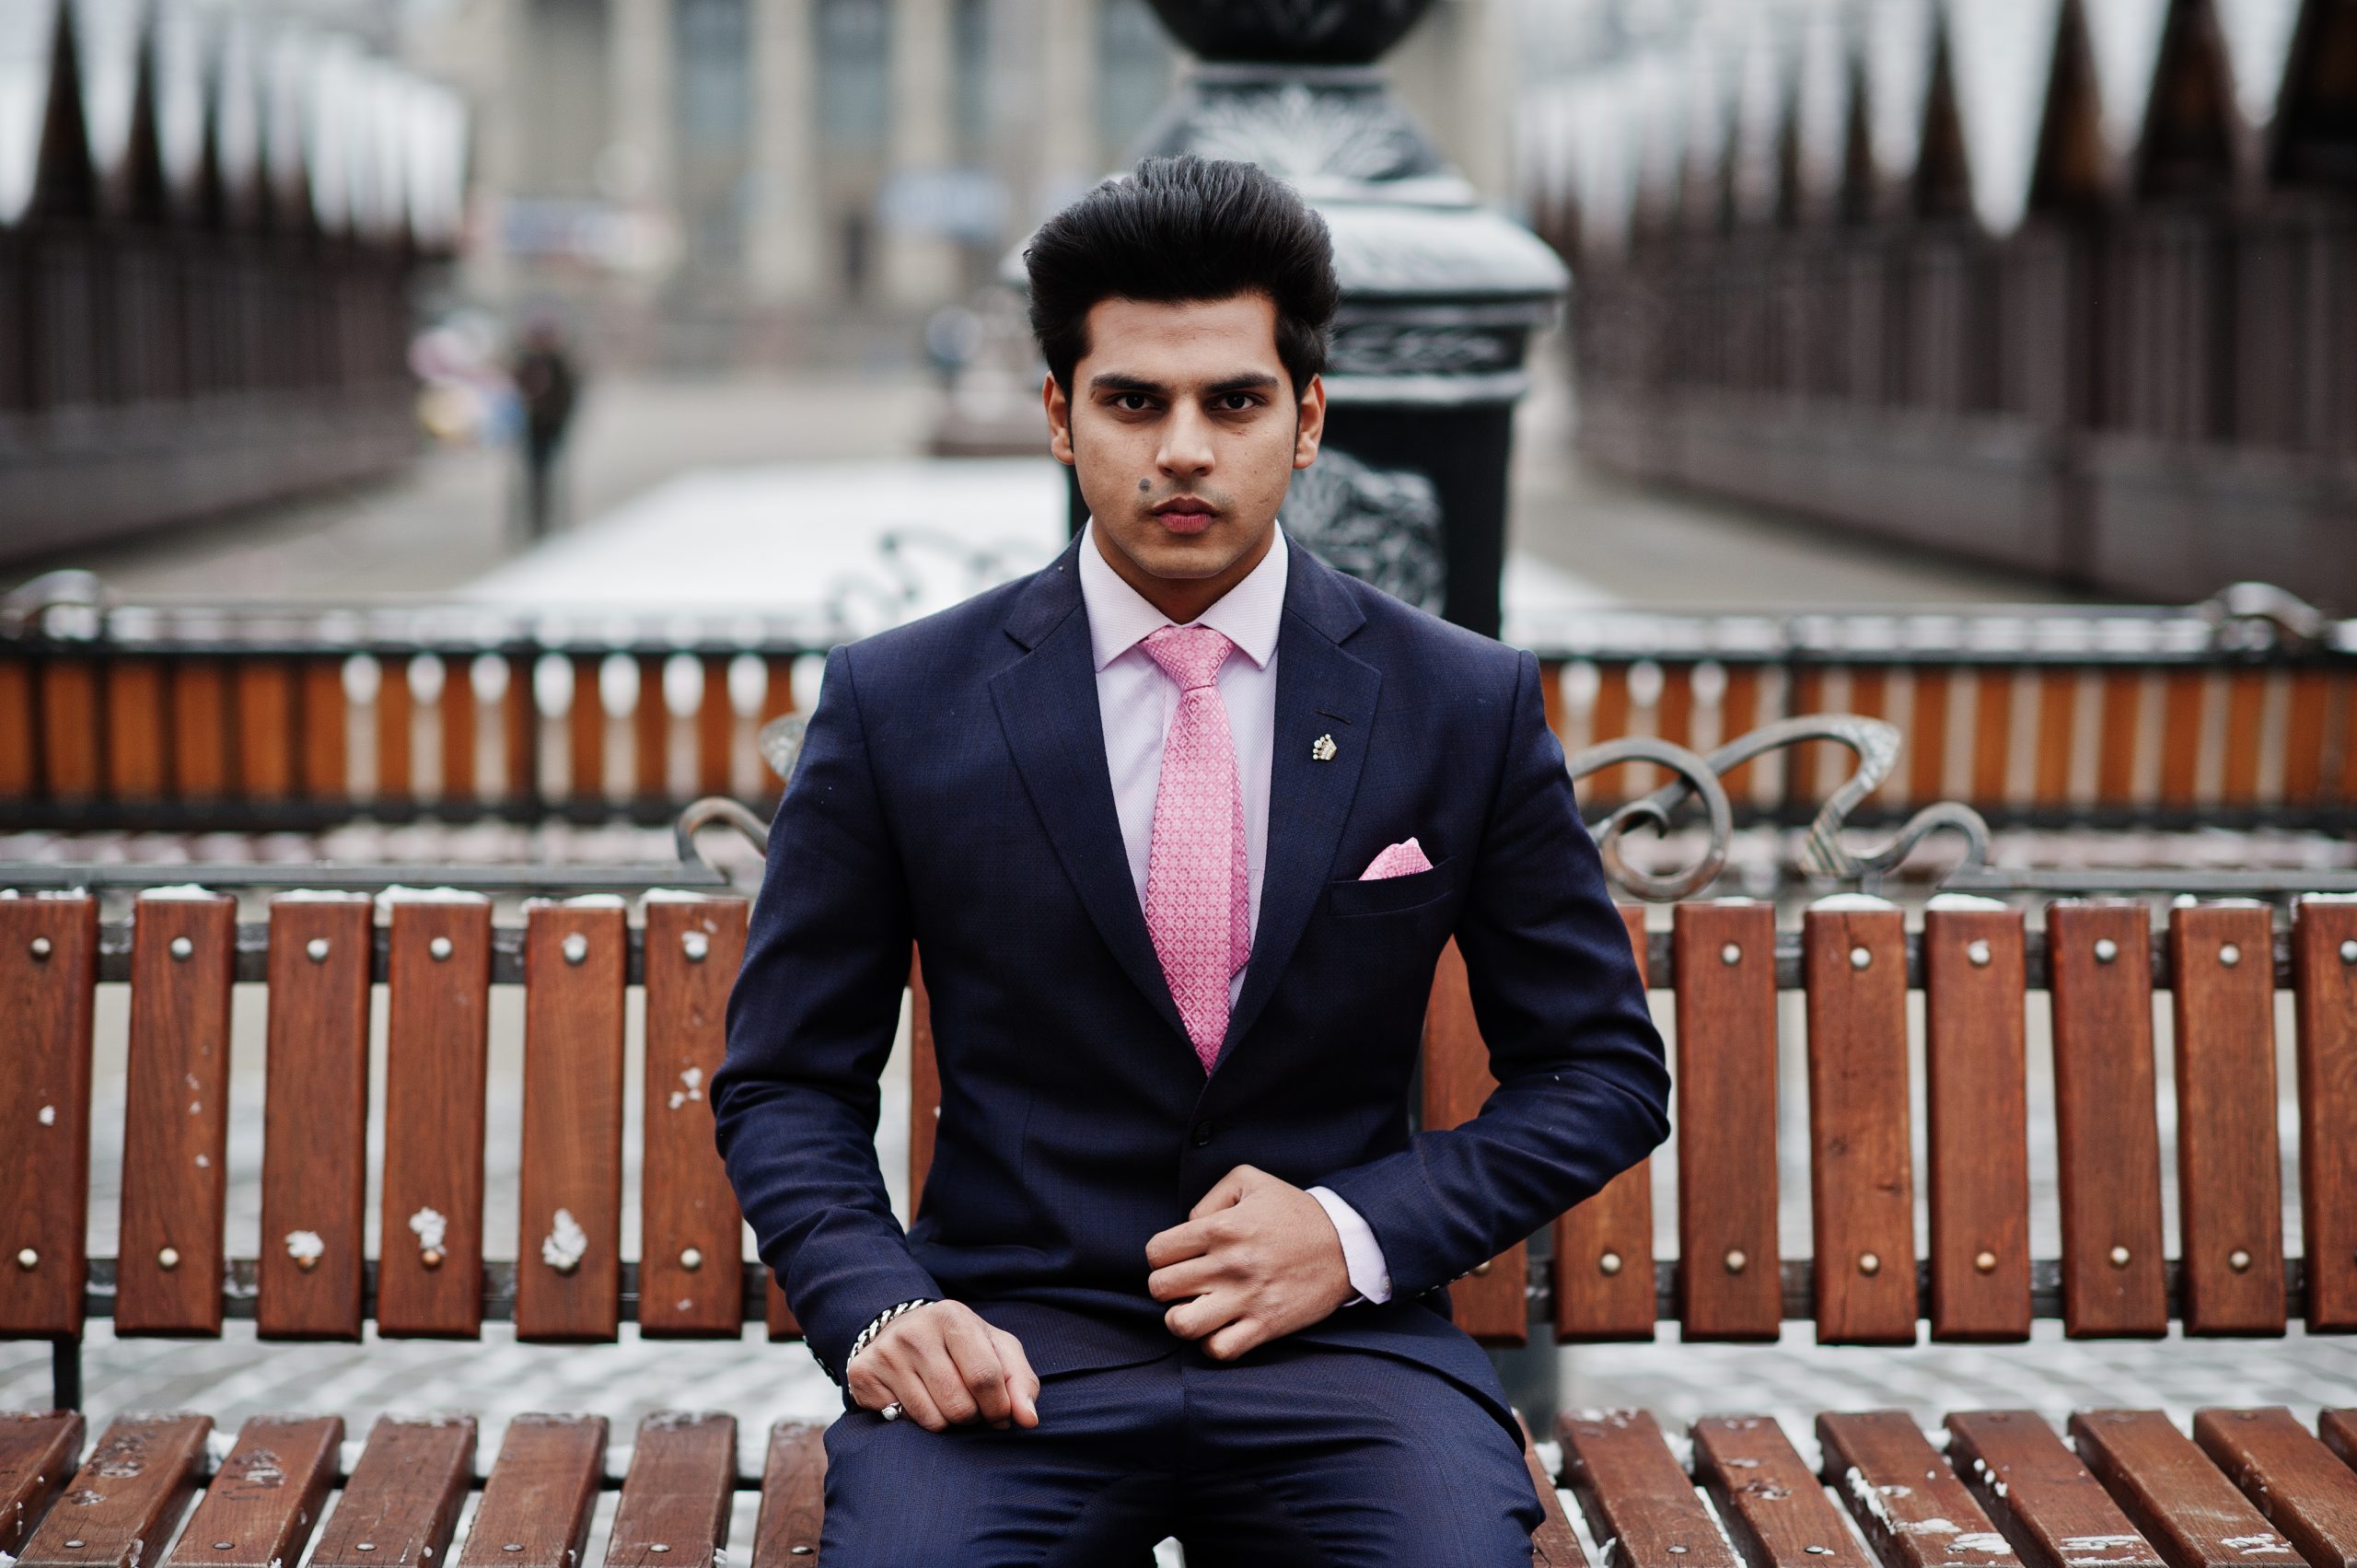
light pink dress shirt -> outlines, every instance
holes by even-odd
[[[1177,704],[1178,687],[1138,645],[1148,633],[1171,621],[1112,570],[1101,552],[1090,524],[1079,546],[1079,580],[1089,625],[1107,761],[1120,826],[1135,888],[1143,906],[1164,738]],[[1281,525],[1269,552],[1255,569],[1202,614],[1197,622],[1223,632],[1237,647],[1219,671],[1217,687],[1228,718],[1239,772],[1248,863],[1248,909],[1256,932],[1267,850],[1278,647],[1290,549]],[[1383,1303],[1391,1295],[1387,1267],[1372,1230],[1355,1210],[1327,1187],[1309,1188],[1341,1236],[1350,1283],[1367,1302]],[[1231,980],[1231,1007],[1248,970]]]

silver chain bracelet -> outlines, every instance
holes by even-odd
[[[941,1298],[919,1297],[903,1301],[887,1308],[869,1322],[855,1338],[844,1361],[846,1376],[851,1365],[860,1352],[889,1323],[900,1316],[918,1307],[933,1303]]]

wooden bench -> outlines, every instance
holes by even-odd
[[[470,1419],[382,1419],[345,1472],[335,1413],[250,1420],[214,1465],[205,1415],[117,1415],[87,1453],[75,1379],[84,1322],[110,1315],[118,1336],[219,1336],[226,1318],[250,1318],[263,1339],[470,1338],[502,1319],[524,1341],[596,1343],[634,1319],[643,1336],[795,1336],[780,1291],[741,1251],[741,1227],[701,1091],[723,1056],[722,1008],[745,941],[743,900],[650,894],[635,926],[619,898],[535,904],[512,926],[474,895],[280,896],[250,924],[232,899],[192,889],[141,897],[130,922],[106,921],[87,895],[0,900],[0,1335],[57,1342],[58,1410],[0,1419],[0,1548],[29,1568],[148,1568],[195,1502],[168,1562],[272,1568],[310,1549],[317,1568],[441,1568],[470,1488],[482,1489],[460,1568],[576,1568],[599,1489],[621,1487],[610,1565],[714,1568],[737,1491],[761,1489],[752,1568],[783,1568],[815,1553],[822,1494],[820,1427],[781,1423],[756,1473],[740,1474],[727,1414],[660,1414],[639,1426],[625,1476],[609,1477],[604,1419],[555,1415],[515,1421],[483,1480]],[[1668,1319],[1690,1341],[1768,1341],[1800,1318],[1828,1344],[2025,1341],[2034,1318],[2060,1317],[2072,1336],[2238,1335],[2357,1331],[2357,901],[2303,900],[2284,932],[2262,905],[2178,906],[2155,933],[2144,905],[2051,904],[2038,930],[2001,907],[1934,907],[1912,931],[1898,908],[1853,897],[1822,901],[1783,933],[1765,903],[1682,903],[1659,929],[1627,912],[1652,987],[1675,997],[1677,1260],[1655,1256],[1651,1171],[1641,1166],[1555,1223],[1541,1268],[1517,1248],[1453,1287],[1457,1320],[1486,1342],[1647,1340]],[[1818,1418],[1819,1475],[1772,1420],[1737,1415],[1694,1424],[1689,1470],[1642,1411],[1561,1417],[1562,1475],[1615,1568],[1868,1568],[1842,1509],[1883,1568],[2213,1568],[2231,1563],[2357,1563],[2357,1411],[2328,1411],[2313,1434],[2282,1410],[2203,1411],[2189,1435],[2153,1411],[2084,1411],[2064,1437],[2030,1411],[1956,1411],[1942,1456],[1903,1411],[1830,1411]],[[261,1257],[224,1255],[231,983],[268,985]],[[487,1258],[483,1222],[489,993],[524,986],[519,1262]],[[95,994],[130,985],[120,1257],[86,1256]],[[1777,1244],[1777,1005],[1805,993],[1814,1258],[1782,1259]],[[2062,1255],[2031,1258],[2026,1005],[2044,990],[2053,1016]],[[1423,1116],[1434,1126],[1472,1115],[1488,1088],[1461,964],[1447,955],[1427,1018]],[[2273,1019],[2279,990],[2295,1004],[2304,1257],[2284,1257]],[[2166,1257],[2152,1019],[2155,987],[2172,993],[2180,1226]],[[1927,1049],[1929,1247],[1916,1243],[1910,1129],[1909,992],[1922,993]],[[380,1256],[365,1257],[373,988],[386,994]],[[638,1191],[623,1182],[625,993],[644,991],[645,1107]],[[911,1191],[922,1191],[937,1094],[920,971],[913,971]],[[1585,1561],[1534,1448],[1545,1563]],[[639,1258],[621,1257],[624,1203],[638,1204]]]

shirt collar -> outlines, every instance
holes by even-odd
[[[1093,519],[1085,528],[1079,546],[1079,582],[1089,623],[1095,668],[1101,671],[1159,627],[1172,623],[1169,618],[1145,599],[1109,564],[1093,539]],[[1257,667],[1265,668],[1276,651],[1288,575],[1288,543],[1281,521],[1270,549],[1260,563],[1203,612],[1197,622],[1221,632]]]

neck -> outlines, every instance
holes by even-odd
[[[1165,578],[1148,573],[1110,540],[1103,528],[1090,528],[1097,553],[1120,578],[1171,621],[1183,625],[1193,621],[1259,566],[1273,546],[1277,527],[1272,519],[1257,542],[1218,575],[1202,578]]]

